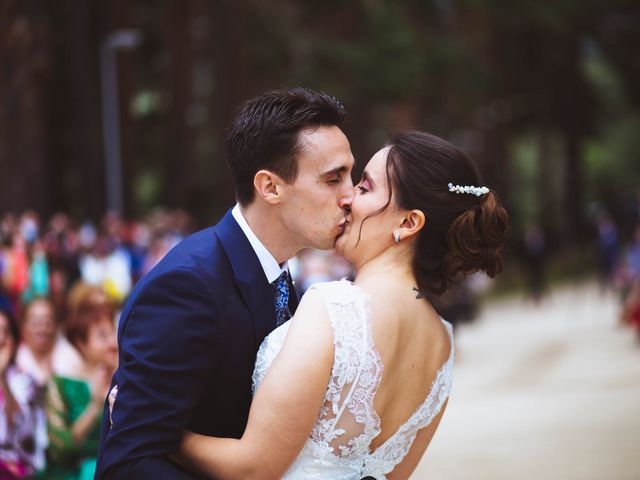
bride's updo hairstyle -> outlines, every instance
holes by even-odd
[[[479,196],[472,193],[458,193],[450,191],[449,184],[463,186],[483,186],[476,166],[462,151],[439,137],[418,131],[409,131],[393,137],[388,143],[387,176],[391,190],[399,207],[406,210],[419,209],[426,215],[425,225],[418,235],[413,261],[413,268],[420,290],[426,293],[443,293],[462,275],[479,271],[485,272],[489,277],[493,277],[502,271],[501,251],[504,244],[509,221],[507,211],[499,205],[496,194],[491,190]]]

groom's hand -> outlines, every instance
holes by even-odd
[[[109,413],[109,417],[110,427],[113,425],[112,414],[116,399],[118,391],[118,385],[116,384],[111,390],[108,395]]]

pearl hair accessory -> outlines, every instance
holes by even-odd
[[[466,186],[454,185],[451,183],[449,183],[448,186],[450,192],[454,192],[457,194],[471,194],[479,196],[486,194],[490,192],[489,188],[485,187]]]

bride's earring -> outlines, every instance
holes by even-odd
[[[393,235],[395,242],[398,243],[400,242],[400,232],[398,230],[394,230]]]

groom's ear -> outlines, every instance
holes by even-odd
[[[424,213],[420,210],[415,210],[407,211],[404,216],[402,222],[400,226],[401,232],[401,237],[406,238],[410,237],[418,233],[424,226],[426,222],[426,218]]]
[[[254,177],[254,187],[256,191],[256,195],[258,196],[268,203],[273,204],[281,202],[281,190],[282,180],[279,176],[272,172],[267,170],[259,170]]]

